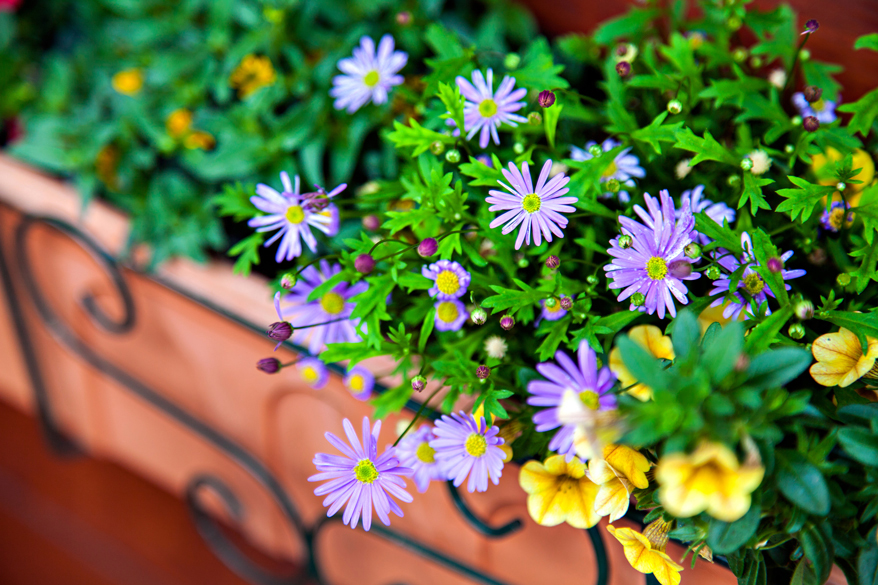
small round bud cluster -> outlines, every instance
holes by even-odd
[[[624,234],[617,238],[617,243],[620,248],[625,249],[630,248],[633,244],[633,239],[630,235]]]
[[[804,88],[803,93],[806,100],[810,103],[814,103],[820,100],[822,96],[823,90],[817,86],[809,85]]]
[[[490,376],[491,370],[488,366],[484,365],[479,365],[476,370],[476,377],[480,380],[485,380]]]
[[[431,153],[438,156],[442,154],[445,150],[445,146],[443,142],[439,141],[435,141],[431,143],[430,148]]]
[[[819,129],[820,123],[818,119],[814,116],[808,116],[803,119],[802,125],[804,129],[809,132],[813,132]]]
[[[297,282],[298,278],[297,274],[293,272],[290,272],[283,275],[280,280],[280,284],[283,289],[289,290],[293,288]]]
[[[753,167],[753,160],[748,157],[746,157],[741,161],[740,166],[741,168],[746,171],[750,171]]]
[[[721,270],[715,265],[709,266],[706,271],[706,274],[709,279],[714,280],[718,279],[721,275]]]
[[[667,110],[670,114],[674,115],[681,114],[683,106],[679,100],[675,99],[668,102],[667,106]]]
[[[500,323],[501,328],[508,331],[512,329],[514,325],[514,319],[508,315],[501,318]]]
[[[426,258],[433,256],[437,252],[438,248],[438,243],[436,239],[432,238],[426,238],[420,242],[417,248],[417,252],[421,257]]]
[[[793,323],[788,329],[788,333],[791,338],[798,340],[803,338],[805,334],[805,329],[801,323]]]
[[[742,27],[743,23],[741,18],[736,16],[732,16],[726,20],[726,27],[731,31],[736,31]]]
[[[541,125],[543,121],[542,115],[538,112],[534,111],[529,113],[527,117],[527,121],[529,125],[536,126]]]
[[[520,255],[517,259],[517,266],[521,268],[527,268],[529,265],[529,261],[524,255]]]
[[[593,157],[599,157],[603,154],[603,150],[602,149],[599,145],[595,144],[591,146],[590,146],[588,150],[589,154]]]
[[[849,285],[851,281],[850,275],[846,273],[842,273],[837,276],[837,282],[839,286],[845,287]]]
[[[552,91],[544,90],[539,93],[538,98],[538,103],[541,107],[546,108],[551,107],[555,103],[556,99],[555,95]]]
[[[520,65],[521,61],[521,57],[516,53],[508,53],[504,59],[504,65],[506,69],[510,70],[514,70]]]
[[[414,391],[419,392],[423,391],[426,386],[427,379],[423,376],[419,375],[413,378],[411,382],[411,386]]]
[[[784,148],[784,152],[787,154],[793,154],[795,151],[795,147],[791,144],[786,144]]]
[[[801,320],[809,320],[813,318],[815,310],[813,304],[808,299],[799,299],[794,305],[794,312],[797,318]]]
[[[461,158],[461,154],[459,150],[455,149],[452,149],[446,152],[445,157],[446,161],[452,164],[456,164],[460,162]]]
[[[550,269],[557,269],[560,264],[560,259],[554,255],[550,255],[545,262],[546,267]]]
[[[691,242],[684,247],[684,253],[688,258],[692,259],[696,259],[700,257],[702,252],[701,246],[695,242]]]
[[[763,66],[763,59],[757,56],[753,56],[750,60],[750,64],[752,68],[757,69]]]
[[[292,336],[293,328],[289,322],[284,321],[280,321],[271,324],[267,331],[267,336],[274,341],[282,342],[287,340]]]
[[[737,47],[739,48],[734,49],[732,53],[732,57],[735,62],[739,63],[743,63],[748,57],[748,50],[742,47]]]
[[[259,371],[269,374],[277,373],[281,368],[280,360],[272,357],[259,359],[256,366]]]
[[[631,66],[629,62],[625,61],[621,61],[617,63],[615,68],[618,75],[622,78],[626,78],[630,75],[631,71]]]
[[[780,273],[783,269],[783,262],[781,258],[776,257],[772,257],[767,260],[767,267],[771,273]]]
[[[639,307],[645,305],[645,294],[638,292],[631,295],[631,300],[632,304]]]
[[[363,228],[369,231],[376,231],[380,228],[381,222],[379,218],[373,214],[369,214],[371,215],[364,216],[362,220],[362,224]]]
[[[573,299],[569,297],[562,297],[560,300],[560,304],[562,309],[566,310],[570,310],[572,308],[573,304]]]
[[[481,307],[477,307],[470,313],[470,317],[473,323],[477,325],[482,325],[486,322],[487,316],[487,312],[483,309]]]
[[[354,262],[354,266],[357,271],[362,274],[369,274],[374,270],[375,266],[375,261],[371,254],[361,254],[357,256]]]
[[[606,187],[610,192],[614,193],[618,193],[621,189],[621,182],[614,178],[606,181]]]

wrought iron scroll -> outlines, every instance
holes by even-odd
[[[19,297],[16,292],[10,261],[13,257],[24,288],[42,322],[53,337],[91,367],[117,382],[120,386],[201,438],[233,461],[269,493],[291,529],[301,537],[308,554],[308,567],[295,575],[277,575],[259,566],[226,537],[215,519],[201,503],[200,494],[208,490],[218,497],[229,516],[236,521],[242,520],[245,512],[240,500],[226,483],[214,475],[198,474],[188,483],[186,500],[197,529],[216,556],[234,572],[254,585],[294,585],[315,580],[322,584],[318,553],[317,536],[324,527],[340,520],[340,516],[324,518],[312,526],[305,526],[294,503],[271,470],[243,446],[94,351],[54,310],[39,287],[27,248],[28,235],[38,225],[48,226],[67,236],[88,252],[109,278],[123,308],[121,317],[116,319],[104,312],[89,293],[80,298],[81,305],[96,325],[112,335],[124,335],[132,330],[136,322],[135,303],[118,261],[93,239],[70,223],[54,218],[23,215],[14,235],[14,245],[11,256],[4,248],[3,235],[0,231],[0,279],[33,388],[39,419],[51,448],[61,454],[75,454],[83,451],[59,429]],[[485,585],[505,585],[501,581],[402,533],[380,525],[373,525],[370,533],[469,579]],[[460,513],[472,528],[488,538],[501,539],[522,528],[518,518],[500,527],[491,527],[471,510],[456,489],[449,483],[450,495]],[[595,553],[598,571],[596,585],[607,584],[609,570],[602,538],[595,528],[587,533]],[[174,290],[238,323],[255,334],[262,335],[262,328],[178,289]],[[411,401],[406,407],[413,411],[420,405]]]

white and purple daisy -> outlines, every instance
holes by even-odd
[[[374,375],[366,368],[362,366],[353,366],[347,373],[344,379],[344,385],[351,393],[353,397],[363,401],[367,400],[371,397],[375,381]]]
[[[824,230],[833,233],[838,233],[844,227],[848,227],[854,222],[854,213],[847,208],[846,204],[840,201],[834,201],[829,210],[824,210],[820,219],[821,226]]]
[[[634,178],[645,178],[645,170],[640,166],[638,157],[630,153],[630,146],[620,152],[601,174],[600,182],[606,182],[614,178],[624,186],[631,187],[635,186]],[[598,143],[591,141],[586,143],[585,148],[581,149],[571,145],[571,160],[584,161],[594,158],[589,149]],[[608,138],[601,143],[600,147],[605,152],[621,146],[621,142]],[[617,193],[619,201],[626,203],[631,199],[627,191],[621,190]],[[603,197],[612,197],[613,193],[605,192]]]
[[[754,268],[760,265],[756,260],[751,239],[748,233],[743,233],[741,237],[743,255],[740,260],[723,248],[716,249],[715,256],[719,264],[728,272],[713,282],[713,287],[709,295],[723,295],[712,302],[711,307],[718,307],[727,302],[727,295],[731,281],[728,275],[737,270],[742,264],[746,266],[736,289],[731,295],[732,300],[726,305],[722,315],[727,319],[739,319],[743,312],[743,319],[748,319],[754,314],[751,300],[759,308],[764,302],[766,315],[772,313],[767,303],[768,295],[775,299],[775,294]],[[794,279],[805,275],[806,271],[801,269],[780,271],[783,281]],[[781,255],[781,260],[784,264],[794,255],[793,251],[789,251]],[[792,290],[789,285],[784,284],[786,290]]]
[[[313,490],[316,496],[327,495],[322,505],[329,508],[326,517],[332,517],[347,503],[343,516],[343,523],[355,529],[361,516],[364,530],[368,531],[372,525],[372,508],[384,525],[390,526],[389,511],[403,518],[402,509],[390,496],[408,504],[414,499],[405,489],[405,482],[401,476],[411,476],[411,468],[400,466],[396,449],[389,446],[381,456],[377,456],[377,443],[382,421],[376,421],[370,433],[370,420],[364,416],[362,428],[363,441],[362,445],[349,419],[343,419],[343,426],[350,446],[334,434],[328,432],[324,434],[330,443],[341,452],[343,456],[320,453],[316,454],[313,461],[319,472],[307,479],[312,482],[330,480]]]
[[[499,430],[497,426],[487,427],[484,417],[480,417],[478,421],[471,415],[460,410],[459,414],[443,415],[436,423],[433,431],[435,438],[428,443],[435,451],[435,457],[445,477],[453,481],[454,487],[459,487],[469,474],[467,486],[469,492],[477,491],[482,492],[487,490],[489,477],[496,486],[501,476],[506,453],[498,446],[503,444],[504,440],[498,436]]]
[[[428,290],[429,296],[442,300],[452,300],[462,297],[466,292],[471,280],[470,274],[458,262],[447,260],[440,260],[434,263],[422,267],[422,276],[434,281],[434,286]]]
[[[435,439],[432,428],[425,424],[416,431],[409,434],[400,441],[397,447],[400,464],[413,470],[413,480],[419,492],[424,493],[428,488],[431,481],[436,480],[444,480],[445,476],[435,458],[435,449],[430,446],[430,441]]]
[[[638,205],[634,206],[635,213],[643,220],[643,224],[624,216],[619,218],[622,228],[622,236],[613,239],[608,254],[614,257],[613,262],[603,267],[613,281],[610,285],[610,289],[624,289],[618,297],[621,302],[639,292],[642,297],[640,304],[631,303],[630,310],[640,310],[649,314],[658,313],[659,318],[664,318],[666,310],[673,317],[677,316],[673,296],[682,304],[688,304],[687,294],[688,290],[683,281],[699,279],[700,273],[692,271],[691,264],[696,261],[685,257],[684,249],[696,235],[694,231],[694,219],[688,199],[683,201],[683,209],[679,219],[674,224],[675,206],[667,190],[661,190],[661,204],[647,193],[645,197],[649,213]],[[620,238],[626,238],[631,241],[629,247],[622,247],[619,242]]]
[[[448,300],[441,300],[435,303],[435,328],[439,331],[456,331],[462,328],[469,317],[469,313],[463,303],[457,299],[453,298]]]
[[[368,289],[368,283],[362,281],[352,286],[345,282],[341,282],[332,289],[313,301],[308,301],[308,296],[315,288],[341,271],[341,266],[337,264],[331,266],[326,260],[321,260],[319,272],[315,266],[309,266],[300,273],[298,281],[282,299],[289,305],[281,309],[282,318],[286,318],[293,326],[292,341],[300,345],[306,345],[312,354],[318,354],[330,343],[357,342],[362,339],[357,332],[358,319],[352,320],[348,318],[356,305],[350,299]]]
[[[376,54],[374,41],[368,36],[361,37],[360,46],[353,48],[353,57],[341,59],[337,66],[343,74],[333,77],[333,87],[329,94],[335,99],[334,108],[338,110],[346,109],[348,113],[354,113],[361,107],[371,101],[376,104],[384,104],[388,99],[388,93],[392,88],[404,82],[403,76],[397,74],[406,64],[408,56],[405,52],[394,50],[394,39],[389,35],[383,35]]]
[[[532,234],[536,247],[542,244],[543,235],[548,243],[553,240],[552,234],[563,239],[562,229],[566,228],[568,221],[562,214],[576,211],[571,205],[577,202],[577,197],[562,197],[570,190],[564,186],[571,180],[564,173],[560,173],[548,180],[553,161],[548,160],[543,166],[535,188],[532,181],[527,162],[523,162],[520,171],[511,161],[507,169],[501,169],[504,176],[512,186],[498,180],[499,184],[509,191],[490,190],[486,202],[491,203],[490,211],[506,211],[490,223],[491,229],[503,225],[502,234],[508,234],[520,225],[515,245],[516,251],[524,243],[530,244]]]
[[[593,411],[605,411],[614,410],[617,406],[616,396],[610,392],[615,380],[615,376],[606,365],[598,371],[596,354],[584,340],[578,347],[578,365],[564,352],[560,350],[555,354],[555,362],[544,362],[537,365],[536,369],[547,380],[534,380],[528,383],[527,391],[532,395],[526,400],[531,406],[547,407],[532,416],[537,432],[546,432],[561,427],[550,442],[549,449],[566,456],[567,461],[571,461],[575,455],[574,436],[576,425],[563,425],[557,416],[566,390],[575,391],[584,406]]]
[[[499,145],[500,141],[497,130],[504,123],[515,128],[518,123],[525,123],[527,119],[514,113],[526,105],[520,100],[526,96],[528,90],[521,88],[514,90],[516,79],[505,75],[496,92],[493,91],[493,71],[489,68],[487,72],[487,80],[480,70],[473,71],[472,82],[461,76],[456,77],[456,81],[465,99],[464,110],[464,122],[467,141],[480,131],[480,148],[488,147],[489,139],[493,138],[494,143]],[[460,129],[455,129],[455,135],[460,135]],[[449,125],[454,125],[454,120],[448,120]]]
[[[799,112],[802,117],[814,116],[822,124],[828,124],[836,120],[837,116],[835,110],[840,100],[840,95],[838,101],[820,99],[810,104],[802,92],[793,93],[792,102]]]
[[[329,377],[329,372],[324,362],[317,358],[313,357],[308,357],[300,360],[296,363],[296,367],[302,379],[311,387],[317,391],[325,387]]]
[[[704,185],[698,185],[694,189],[685,191],[681,194],[681,208],[675,210],[675,219],[679,220],[682,216],[683,210],[687,201],[692,214],[704,212],[708,217],[721,226],[725,220],[731,225],[735,220],[736,216],[736,211],[724,203],[715,203],[710,200],[703,197]],[[706,236],[697,232],[697,241],[702,245],[706,245],[712,241]]]
[[[283,189],[282,194],[266,184],[258,184],[256,190],[257,196],[251,197],[250,201],[258,209],[268,214],[255,217],[248,221],[248,226],[256,228],[257,233],[278,230],[263,246],[268,247],[282,237],[275,258],[277,262],[294,259],[302,254],[302,239],[312,252],[316,252],[317,242],[310,228],[313,227],[330,236],[338,231],[338,210],[331,204],[320,212],[313,211],[307,203],[315,193],[300,194],[300,179],[296,174],[294,185],[285,171],[280,173]],[[340,193],[346,188],[346,184],[342,184],[328,193],[318,186],[318,194],[330,198]],[[333,227],[333,213],[335,218]]]

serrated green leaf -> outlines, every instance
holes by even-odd
[[[448,111],[440,117],[443,119],[450,119],[454,121],[457,128],[464,128],[464,108],[465,100],[457,84],[450,85],[443,82],[439,82],[438,87],[438,96]]]
[[[878,281],[878,246],[867,245],[849,253],[852,258],[862,258],[860,266],[856,271],[849,273],[856,282],[856,289],[858,294],[862,294],[871,280]]]
[[[430,130],[421,126],[414,118],[410,118],[408,127],[398,121],[394,121],[394,131],[387,134],[388,139],[398,148],[413,148],[413,156],[417,156],[422,153],[427,151],[434,142],[439,142],[448,145],[452,145],[456,142],[456,138]]]
[[[750,173],[744,173],[743,191],[738,203],[737,209],[741,208],[750,200],[751,214],[755,216],[758,212],[758,209],[764,209],[771,210],[771,206],[765,201],[761,187],[774,183],[774,180],[766,178],[760,178]]]
[[[695,155],[688,164],[694,166],[703,161],[710,160],[737,166],[739,161],[735,156],[713,138],[709,131],[705,131],[704,137],[699,137],[692,132],[692,130],[687,127],[680,130],[675,133],[676,142],[673,147],[695,153]]]
[[[878,114],[878,88],[868,93],[855,102],[841,105],[837,109],[837,111],[854,114],[847,126],[848,131],[852,134],[859,132],[864,136],[868,135]]]
[[[539,360],[542,361],[550,360],[562,343],[567,343],[568,339],[567,331],[570,324],[570,319],[566,318],[561,320],[551,322],[545,319],[543,323],[549,323],[548,330],[541,327],[536,332],[537,336],[546,336],[537,349],[539,353]]]
[[[854,45],[854,49],[858,50],[861,49],[870,49],[874,51],[878,51],[878,33],[872,33],[860,37],[855,41]]]
[[[828,185],[813,184],[804,179],[788,174],[788,178],[797,188],[781,189],[776,192],[786,199],[775,210],[779,212],[789,211],[793,221],[801,214],[801,220],[806,221],[810,216],[816,206],[824,197],[831,196],[835,189],[834,185]]]
[[[757,354],[766,350],[774,341],[777,335],[787,322],[793,316],[793,310],[791,305],[786,305],[775,311],[750,331],[749,335],[746,337],[745,346],[750,354]]]
[[[545,38],[541,37],[531,43],[522,57],[522,65],[514,71],[510,72],[511,76],[515,78],[519,86],[539,91],[547,89],[561,89],[569,87],[569,82],[559,75],[564,69],[564,65],[555,65],[548,42]]]
[[[662,154],[661,143],[672,143],[676,142],[676,133],[684,123],[682,121],[674,124],[662,125],[663,121],[668,117],[669,113],[666,111],[660,114],[647,126],[637,130],[631,133],[631,137],[635,140],[645,143],[652,147],[657,154]]]

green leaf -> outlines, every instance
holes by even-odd
[[[841,105],[836,109],[841,112],[854,114],[847,126],[847,128],[851,134],[859,132],[864,136],[868,135],[876,117],[878,117],[878,88],[868,93],[855,102]]]
[[[676,134],[684,122],[680,122],[666,125],[661,125],[670,113],[663,111],[647,126],[631,133],[631,137],[636,140],[647,144],[652,147],[657,154],[662,154],[660,142],[673,143],[676,141]]]
[[[788,179],[798,188],[781,189],[776,192],[786,199],[775,210],[779,212],[790,211],[791,219],[795,221],[797,216],[801,213],[801,220],[805,221],[809,218],[815,207],[824,197],[831,196],[835,189],[835,185],[827,185],[813,184],[804,179],[789,174]]]
[[[536,333],[537,337],[547,335],[537,349],[540,361],[545,361],[551,358],[555,353],[560,345],[568,341],[567,331],[570,324],[569,317],[559,321],[552,321],[544,320],[543,323],[549,323],[547,328],[540,327]]]
[[[673,321],[671,327],[669,327],[676,359],[681,363],[688,363],[697,353],[699,349],[699,343],[701,336],[701,330],[697,320],[691,311],[687,310],[682,310]]]
[[[543,113],[544,126],[547,139],[551,147],[555,148],[555,137],[558,121],[563,107],[558,100],[550,108],[544,108]]]
[[[807,522],[797,535],[802,546],[805,557],[812,562],[818,583],[824,583],[828,578],[831,571],[835,552],[832,540],[823,525],[816,525],[811,522]]]
[[[744,173],[743,187],[743,191],[738,203],[737,209],[742,208],[749,199],[751,206],[751,214],[755,216],[760,208],[763,209],[771,210],[771,206],[765,201],[761,187],[774,183],[774,179],[760,178],[748,172]]]
[[[409,118],[409,127],[398,121],[394,121],[394,131],[389,133],[387,137],[398,148],[413,147],[413,156],[417,156],[422,153],[427,151],[432,143],[439,142],[448,145],[453,145],[457,139],[452,136],[445,135],[423,127],[413,118]]]
[[[435,323],[435,307],[431,307],[424,319],[421,329],[418,344],[418,349],[419,353],[423,354],[429,337],[433,330]]]
[[[806,559],[799,560],[799,562],[793,574],[790,585],[819,585],[818,581],[810,562]]]
[[[755,327],[750,332],[745,341],[745,346],[749,354],[759,354],[766,350],[774,341],[777,335],[787,322],[793,316],[793,309],[791,305],[785,305],[771,314]]]
[[[703,161],[710,160],[737,166],[739,161],[736,157],[714,139],[710,133],[706,130],[703,138],[697,136],[687,127],[675,133],[676,142],[674,148],[691,151],[696,154],[689,163],[690,166],[694,166]]]
[[[837,101],[839,90],[841,86],[832,76],[844,70],[841,66],[814,60],[809,60],[804,62],[800,62],[806,83],[823,89],[822,99]]]
[[[856,258],[862,258],[860,267],[855,271],[850,273],[856,283],[856,289],[858,294],[862,294],[872,279],[878,281],[878,271],[875,270],[878,265],[878,246],[867,245],[849,253],[849,256]]]
[[[789,297],[782,274],[773,272],[768,269],[768,261],[772,258],[780,258],[781,255],[770,239],[769,235],[760,228],[751,231],[754,253],[758,264],[755,269],[769,287],[782,307],[789,304]]]
[[[482,307],[493,309],[493,313],[498,313],[508,309],[514,308],[512,314],[526,305],[537,303],[546,296],[546,293],[536,290],[525,283],[517,279],[513,279],[516,285],[520,287],[520,291],[505,288],[491,284],[490,288],[497,294],[486,298],[482,303]]]
[[[457,84],[450,85],[443,82],[439,82],[438,87],[438,96],[447,109],[447,113],[441,115],[441,119],[450,119],[454,121],[457,128],[464,128],[464,108],[465,100]]]
[[[872,203],[868,205],[862,206],[856,208],[856,216],[862,220],[864,225],[863,237],[865,238],[867,244],[872,245],[875,233],[878,232],[878,203]]]
[[[870,49],[874,51],[878,51],[878,33],[872,33],[860,37],[855,41],[854,45],[854,49]]]
[[[839,430],[838,435],[839,441],[850,456],[867,466],[878,467],[878,436],[874,435],[867,429],[855,427],[847,427]]]
[[[696,222],[695,229],[716,242],[718,246],[726,249],[739,258],[742,254],[741,238],[728,225],[726,220],[723,226],[719,224],[713,219],[703,212],[694,214]]]
[[[660,10],[652,8],[634,8],[622,16],[604,21],[594,33],[593,37],[596,42],[604,45],[612,43],[622,37],[630,37],[636,34],[641,34],[648,29],[649,23],[660,15]]]
[[[559,75],[564,69],[564,65],[555,65],[549,45],[545,38],[541,37],[532,42],[522,57],[522,66],[510,73],[521,86],[539,91],[547,89],[561,89],[569,87],[568,81]]]
[[[827,516],[830,510],[830,502],[829,491],[825,480],[819,469],[807,460],[803,455],[796,451],[784,449],[776,451],[776,478],[779,490],[786,498],[806,512],[821,516]]]
[[[492,155],[493,168],[471,156],[470,162],[460,164],[458,168],[461,174],[474,179],[468,182],[470,186],[486,186],[494,188],[498,187],[498,181],[503,180],[503,176],[501,172],[502,165],[496,155]]]
[[[350,360],[349,368],[363,360],[387,354],[388,350],[380,348],[371,348],[364,342],[357,342],[355,343],[333,343],[327,344],[327,348],[320,354],[320,359],[328,363]]]
[[[722,328],[718,323],[711,324],[711,328],[715,325],[719,331],[708,341],[707,332],[702,341],[704,349],[702,362],[710,374],[713,382],[718,383],[725,379],[732,371],[737,363],[744,346],[743,326],[740,322],[734,321]]]
[[[878,548],[875,544],[876,536],[874,527],[867,537],[868,546],[861,549],[860,553],[857,560],[857,570],[859,577],[857,585],[878,585]]]
[[[666,388],[668,375],[663,368],[659,360],[645,350],[626,335],[617,338],[616,345],[620,350],[624,364],[636,380],[648,380],[655,391]]]
[[[248,276],[251,271],[252,265],[259,265],[259,250],[264,240],[262,233],[254,233],[236,244],[229,250],[228,255],[232,257],[240,255],[233,266],[233,273]]]
[[[760,521],[761,508],[755,501],[744,516],[732,523],[724,522],[715,519],[711,519],[708,531],[708,545],[716,554],[724,554],[735,552],[749,541],[755,533]]]
[[[801,374],[813,361],[810,352],[797,347],[784,347],[762,353],[752,358],[747,371],[747,384],[759,389],[765,389],[781,387]]]
[[[231,216],[235,222],[242,222],[251,218],[260,213],[253,205],[250,201],[250,197],[254,193],[255,189],[252,185],[243,186],[239,181],[232,184],[227,184],[223,186],[223,192],[213,197],[211,201],[217,208],[218,215],[223,216]]]
[[[768,86],[765,80],[758,78],[745,76],[736,66],[736,71],[739,75],[739,79],[735,80],[723,79],[710,79],[710,86],[699,93],[699,98],[704,99],[714,99],[713,108],[717,109],[727,102],[742,108],[745,96],[762,90]]]

